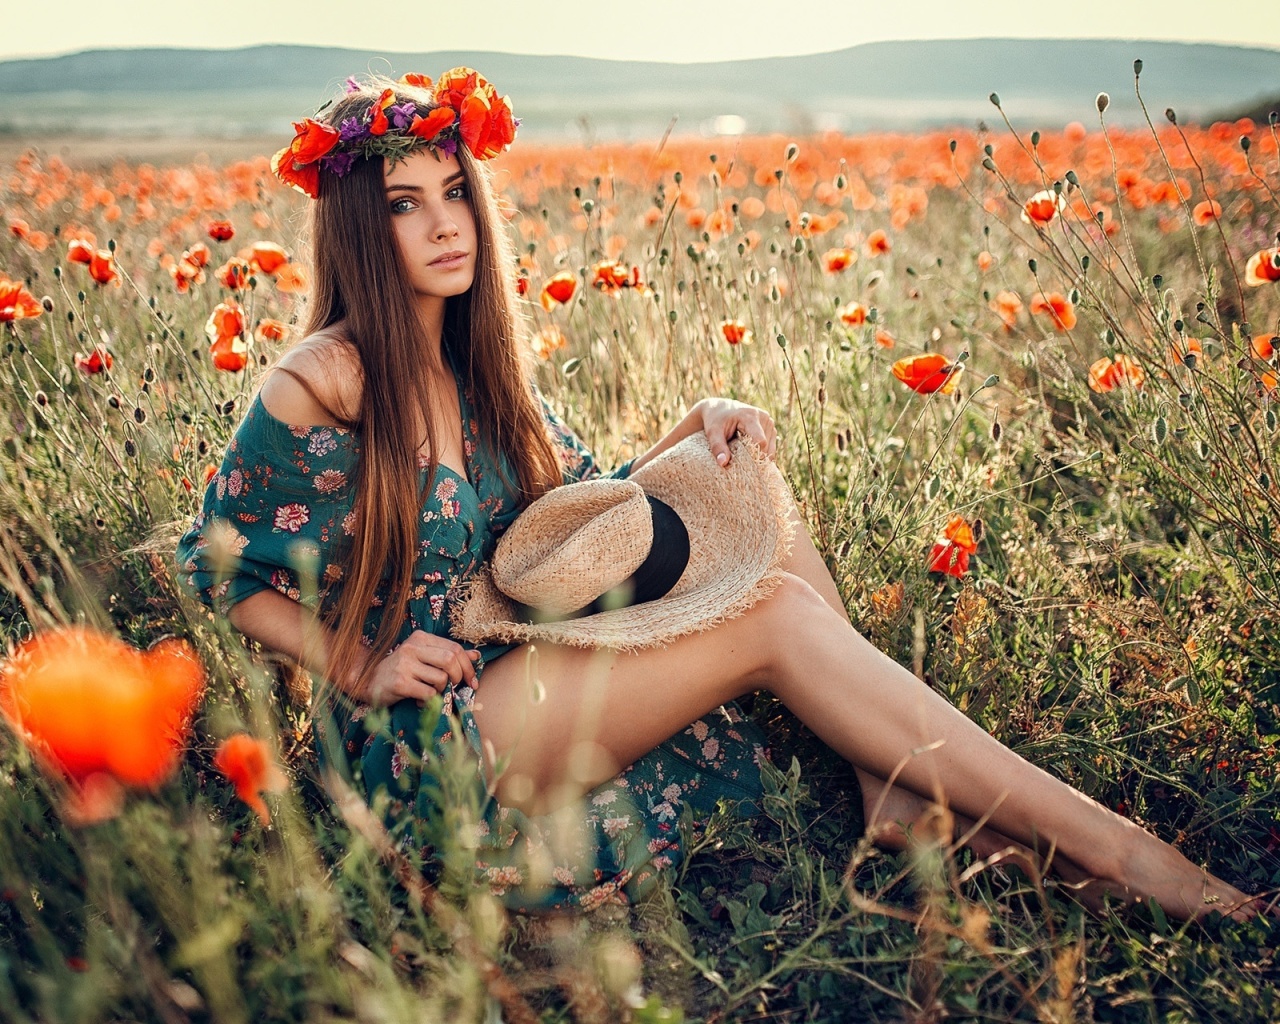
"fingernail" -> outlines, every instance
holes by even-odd
[[[722,466],[726,465],[729,457],[727,453],[722,452],[717,455],[717,462]]]

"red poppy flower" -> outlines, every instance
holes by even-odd
[[[74,238],[68,241],[67,256],[68,261],[87,264],[91,262],[96,252],[96,244],[92,241],[80,238]]]
[[[1195,223],[1200,226],[1206,226],[1221,217],[1221,207],[1218,202],[1211,200],[1206,200],[1199,203],[1194,207],[1192,215]]]
[[[530,339],[530,346],[534,353],[542,360],[550,359],[554,352],[567,346],[568,340],[561,329],[553,324],[536,332]]]
[[[197,267],[202,268],[207,265],[211,257],[211,252],[206,244],[200,242],[194,244],[188,250],[184,251],[182,258],[187,260]]]
[[[21,319],[35,318],[43,312],[40,302],[20,282],[12,281],[0,274],[0,322],[11,322]]]
[[[272,160],[272,170],[281,180],[312,198],[318,197],[319,170],[318,161],[327,154],[338,144],[340,136],[338,129],[306,117],[303,122],[294,122],[295,137],[289,146],[276,153]]]
[[[242,335],[245,330],[245,317],[243,308],[233,299],[229,299],[216,306],[206,322],[205,331],[211,343]]]
[[[957,514],[951,517],[944,528],[942,539],[950,542],[958,546],[970,554],[975,554],[977,550],[977,545],[971,524],[962,516]]]
[[[264,825],[270,822],[270,814],[260,794],[282,790],[286,784],[285,776],[276,765],[269,749],[265,743],[244,733],[237,733],[224,740],[217,749],[214,759],[214,767],[235,786],[237,797],[257,813]]]
[[[214,240],[218,242],[223,242],[228,241],[234,237],[235,231],[234,227],[230,221],[225,219],[216,219],[209,222],[206,228],[207,234]]]
[[[448,106],[438,106],[431,110],[426,117],[415,115],[408,130],[409,134],[428,140],[434,139],[439,133],[453,124],[456,119],[456,112]]]
[[[385,89],[371,108],[371,119],[369,127],[370,134],[376,136],[384,135],[389,127],[389,120],[385,113],[386,108],[391,105],[394,99],[394,92],[390,89]]]
[[[292,294],[305,292],[308,286],[308,282],[305,273],[302,268],[292,263],[286,263],[276,271],[274,279],[277,290],[284,293]]]
[[[595,264],[592,269],[592,286],[610,294],[617,294],[622,288],[642,288],[639,278],[639,267],[630,267],[621,261],[605,260]]]
[[[30,228],[29,224],[26,220],[19,218],[14,218],[9,221],[9,231],[16,237],[20,239],[25,239],[30,232]]]
[[[1090,389],[1098,393],[1108,392],[1122,385],[1127,384],[1139,389],[1145,381],[1145,372],[1137,362],[1127,355],[1117,354],[1114,359],[1103,357],[1093,363],[1089,368],[1087,382]]]
[[[426,90],[431,90],[433,86],[432,80],[429,76],[418,73],[407,73],[398,80],[400,84],[406,85],[415,88]]]
[[[270,318],[262,318],[254,329],[254,338],[261,343],[270,342],[275,342],[283,340],[288,330],[287,325],[278,320]]]
[[[853,265],[857,257],[855,252],[848,248],[834,248],[824,252],[821,258],[825,271],[832,274],[841,272]]]
[[[845,325],[853,327],[865,325],[869,311],[864,305],[855,301],[851,301],[843,306],[838,311],[838,317]]]
[[[882,328],[877,328],[874,334],[874,340],[877,345],[882,348],[889,349],[895,347],[896,341],[892,334],[888,331]]]
[[[215,271],[215,277],[223,287],[236,291],[242,290],[248,286],[248,280],[252,273],[252,269],[247,260],[234,256]]]
[[[927,353],[896,361],[892,367],[893,375],[917,393],[926,394],[937,392],[944,394],[952,394],[964,369],[964,364],[954,364],[943,355],[936,353]]]
[[[517,276],[515,284],[517,294],[522,297],[527,295],[530,285],[530,281],[527,273],[523,271]]]
[[[204,277],[203,271],[185,257],[175,262],[169,267],[177,292],[186,293],[193,281],[203,281]]]
[[[1067,331],[1075,328],[1077,320],[1073,305],[1070,300],[1058,292],[1037,295],[1032,301],[1030,308],[1033,314],[1049,315],[1057,331]]]
[[[476,71],[466,67],[457,67],[447,71],[441,75],[435,86],[434,97],[437,102],[451,107],[456,111],[460,110],[465,99],[478,88],[489,83]]]
[[[1265,284],[1280,281],[1280,248],[1261,250],[1249,258],[1246,267],[1246,283],[1253,287],[1259,287]]]
[[[256,269],[267,274],[274,274],[289,261],[289,257],[283,247],[276,243],[268,241],[260,241],[252,244],[247,254],[241,253],[242,258],[247,258]]]
[[[1275,350],[1275,342],[1279,339],[1273,334],[1265,333],[1251,337],[1251,350],[1254,355],[1261,360],[1268,361],[1273,357]]]
[[[216,339],[211,346],[210,352],[212,361],[216,369],[229,372],[241,372],[248,363],[248,346],[240,335],[234,335]]]
[[[1016,328],[1019,316],[1024,308],[1020,297],[1012,291],[1002,290],[990,301],[989,306],[1000,317],[1006,331],[1012,331]]]
[[[571,272],[561,272],[548,279],[544,284],[540,293],[540,302],[544,309],[549,312],[557,305],[567,304],[572,298],[576,290],[577,280]]]
[[[961,579],[969,570],[970,552],[947,539],[934,544],[928,556],[927,563],[929,572],[947,574]]]
[[[1197,360],[1203,358],[1203,346],[1199,339],[1191,338],[1186,340],[1185,347],[1181,348],[1176,344],[1170,347],[1170,360],[1177,364],[1184,364],[1186,356],[1191,355],[1195,356]]]
[[[720,330],[726,342],[731,345],[736,345],[746,342],[750,342],[752,333],[744,322],[737,320],[725,320],[720,323]]]
[[[287,147],[274,154],[271,163],[272,171],[280,181],[311,198],[318,198],[320,169],[318,163],[295,164],[291,150]]]
[[[0,666],[0,711],[48,770],[60,773],[80,791],[96,776],[105,775],[126,786],[154,788],[164,782],[176,768],[191,715],[204,689],[204,670],[188,643],[166,639],[142,653],[117,639],[80,626],[43,632],[20,646],[9,661]]]
[[[886,254],[892,249],[892,245],[886,233],[883,229],[876,229],[870,233],[867,239],[867,247],[868,251],[871,256],[877,256]]]
[[[478,90],[466,99],[459,113],[459,133],[471,153],[479,160],[486,160],[499,155],[515,138],[515,124],[511,108],[507,99],[497,97],[490,86],[484,91]]]
[[[107,348],[100,344],[94,347],[88,355],[77,352],[73,358],[74,365],[82,372],[89,375],[94,375],[111,369],[113,362],[113,357]]]
[[[119,283],[118,272],[112,254],[107,250],[96,250],[89,262],[89,275],[98,283],[104,285],[114,282]]]
[[[1045,190],[1036,193],[1024,203],[1021,218],[1024,222],[1041,228],[1046,226],[1054,220],[1065,206],[1065,200],[1063,196],[1050,190]]]
[[[984,250],[978,254],[976,261],[981,272],[986,272],[995,264],[995,259],[990,252]]]

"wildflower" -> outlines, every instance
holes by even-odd
[[[385,112],[387,108],[391,106],[394,98],[394,91],[390,89],[384,89],[377,100],[370,109],[371,119],[368,128],[370,135],[377,136],[385,135],[390,126],[390,122]]]
[[[1197,204],[1193,209],[1192,214],[1194,222],[1199,226],[1206,226],[1221,217],[1221,207],[1218,202],[1211,200],[1206,200]]]
[[[874,333],[874,342],[878,346],[885,349],[890,349],[895,346],[896,340],[890,332],[882,328],[877,328]]]
[[[280,292],[288,294],[300,293],[306,291],[308,283],[305,273],[302,268],[292,263],[287,263],[279,268],[276,272],[274,278],[276,289]]]
[[[339,130],[307,117],[303,122],[295,122],[293,126],[296,134],[290,145],[276,153],[272,160],[272,170],[283,182],[312,198],[317,198],[319,190],[319,160],[331,151],[339,142]]]
[[[209,247],[201,241],[193,245],[187,250],[183,252],[181,259],[188,261],[198,268],[203,268],[210,262],[211,254]]]
[[[1276,335],[1265,333],[1251,337],[1251,350],[1256,358],[1266,361],[1272,360],[1275,350],[1275,343],[1278,339]]]
[[[67,250],[67,258],[69,262],[81,263],[87,265],[91,262],[96,252],[96,243],[90,240],[82,238],[73,238],[68,241]]]
[[[993,266],[996,261],[990,252],[984,250],[977,255],[976,262],[981,272],[985,273]]]
[[[827,273],[833,274],[841,272],[849,268],[857,260],[857,254],[850,248],[834,248],[826,251],[821,257],[824,268]]]
[[[254,330],[254,337],[259,343],[280,341],[284,339],[287,331],[287,326],[279,320],[268,318],[264,318],[259,321]]]
[[[851,301],[838,309],[837,315],[841,322],[847,326],[854,327],[864,325],[867,321],[869,309],[857,301]]]
[[[626,264],[620,261],[604,260],[595,264],[592,269],[592,286],[609,294],[618,294],[622,288],[644,289],[639,277],[639,267],[628,268]]]
[[[235,231],[234,227],[230,221],[225,219],[216,219],[210,221],[206,227],[206,231],[210,238],[218,242],[224,242],[229,240],[234,237]]]
[[[937,392],[944,394],[953,393],[964,368],[963,364],[953,364],[943,355],[936,353],[927,353],[896,361],[892,367],[893,375],[917,393],[926,394]]]
[[[433,139],[442,131],[452,125],[456,118],[456,114],[450,107],[436,107],[425,117],[415,115],[408,129],[410,134],[425,139]]]
[[[1032,300],[1030,309],[1032,314],[1048,315],[1052,321],[1056,330],[1063,331],[1070,331],[1076,326],[1077,320],[1073,303],[1060,293],[1055,292],[1046,294],[1042,293]]]
[[[1187,356],[1194,356],[1193,363],[1203,357],[1203,348],[1199,339],[1191,338],[1186,340],[1185,349],[1181,349],[1176,344],[1170,347],[1170,360],[1176,364],[1184,364]]]
[[[1000,317],[1006,331],[1012,331],[1016,328],[1019,316],[1024,307],[1020,298],[1015,292],[1002,290],[990,301],[989,306]]]
[[[1065,200],[1062,195],[1051,190],[1043,190],[1035,194],[1024,203],[1021,218],[1023,222],[1041,228],[1048,226],[1058,215],[1065,206]]]
[[[1114,359],[1103,357],[1093,363],[1088,370],[1088,387],[1098,393],[1108,392],[1124,384],[1128,384],[1139,389],[1145,381],[1145,372],[1137,362],[1127,355],[1117,354]]]
[[[277,243],[266,241],[254,242],[247,254],[242,252],[241,257],[246,259],[258,270],[269,275],[273,275],[288,262],[289,258],[285,250]]]
[[[14,218],[9,220],[9,229],[12,235],[19,239],[26,239],[30,232],[30,225],[26,220],[19,218]]]
[[[234,256],[225,263],[214,272],[215,277],[223,287],[237,292],[247,287],[249,278],[253,271],[247,260]]]
[[[105,345],[99,344],[94,347],[88,355],[77,352],[73,358],[74,365],[82,372],[88,375],[95,375],[111,369],[113,361],[113,357]]]
[[[876,229],[870,233],[867,239],[867,249],[869,254],[873,257],[886,254],[892,249],[892,245],[886,233],[883,229]]]
[[[176,289],[180,294],[188,291],[192,282],[200,282],[204,280],[204,273],[201,268],[186,258],[184,253],[184,258],[175,261],[168,267]]]
[[[215,753],[214,762],[216,769],[234,785],[238,798],[257,813],[264,825],[270,823],[270,813],[260,794],[282,790],[287,783],[283,774],[275,763],[270,751],[265,743],[244,733],[237,733],[223,740]]]
[[[498,155],[514,140],[516,125],[508,98],[498,96],[493,86],[477,72],[469,68],[461,67],[445,72],[436,83],[435,99],[457,112],[459,124],[458,131],[464,144],[477,159],[486,160]]]
[[[211,342],[242,335],[246,325],[243,308],[233,299],[229,299],[216,306],[207,321],[205,327],[206,334]]]
[[[111,253],[107,250],[99,250],[95,252],[88,263],[90,276],[99,284],[104,285],[114,282],[119,285],[118,271]]]
[[[933,546],[928,557],[928,571],[949,575],[960,578],[968,572],[970,555],[976,553],[977,547],[972,527],[962,516],[956,515],[951,517],[938,540]]]
[[[724,320],[719,325],[722,336],[727,343],[735,346],[742,343],[750,343],[752,339],[752,333],[745,323],[739,320]]]
[[[534,334],[530,340],[531,348],[539,359],[548,360],[554,352],[567,346],[568,340],[560,328],[553,325],[544,328]]]
[[[548,279],[544,284],[540,293],[540,303],[546,311],[550,312],[554,306],[568,303],[572,298],[576,290],[577,281],[574,275],[568,272],[561,272]]]
[[[0,322],[12,322],[16,320],[38,317],[42,311],[41,303],[20,282],[12,281],[0,274]]]
[[[1259,251],[1249,258],[1246,265],[1246,283],[1252,287],[1259,287],[1265,284],[1280,281],[1280,248],[1273,248]]]
[[[70,810],[83,820],[109,815],[119,804],[109,798],[123,786],[155,789],[176,770],[191,715],[204,689],[204,671],[188,643],[165,639],[143,653],[110,636],[80,626],[47,631],[22,644],[0,669],[0,711],[46,769],[67,779],[74,789]]]
[[[212,344],[210,351],[212,362],[217,369],[229,372],[238,372],[244,369],[248,360],[248,345],[241,336],[237,335],[217,338]]]

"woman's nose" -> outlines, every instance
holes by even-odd
[[[437,240],[442,240],[459,235],[458,227],[453,217],[444,212],[439,215],[433,229],[433,237]]]

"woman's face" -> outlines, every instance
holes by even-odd
[[[473,283],[477,250],[477,231],[467,183],[456,157],[438,156],[429,150],[421,150],[400,161],[383,175],[391,222],[411,287],[422,299],[442,299],[465,293]]]

